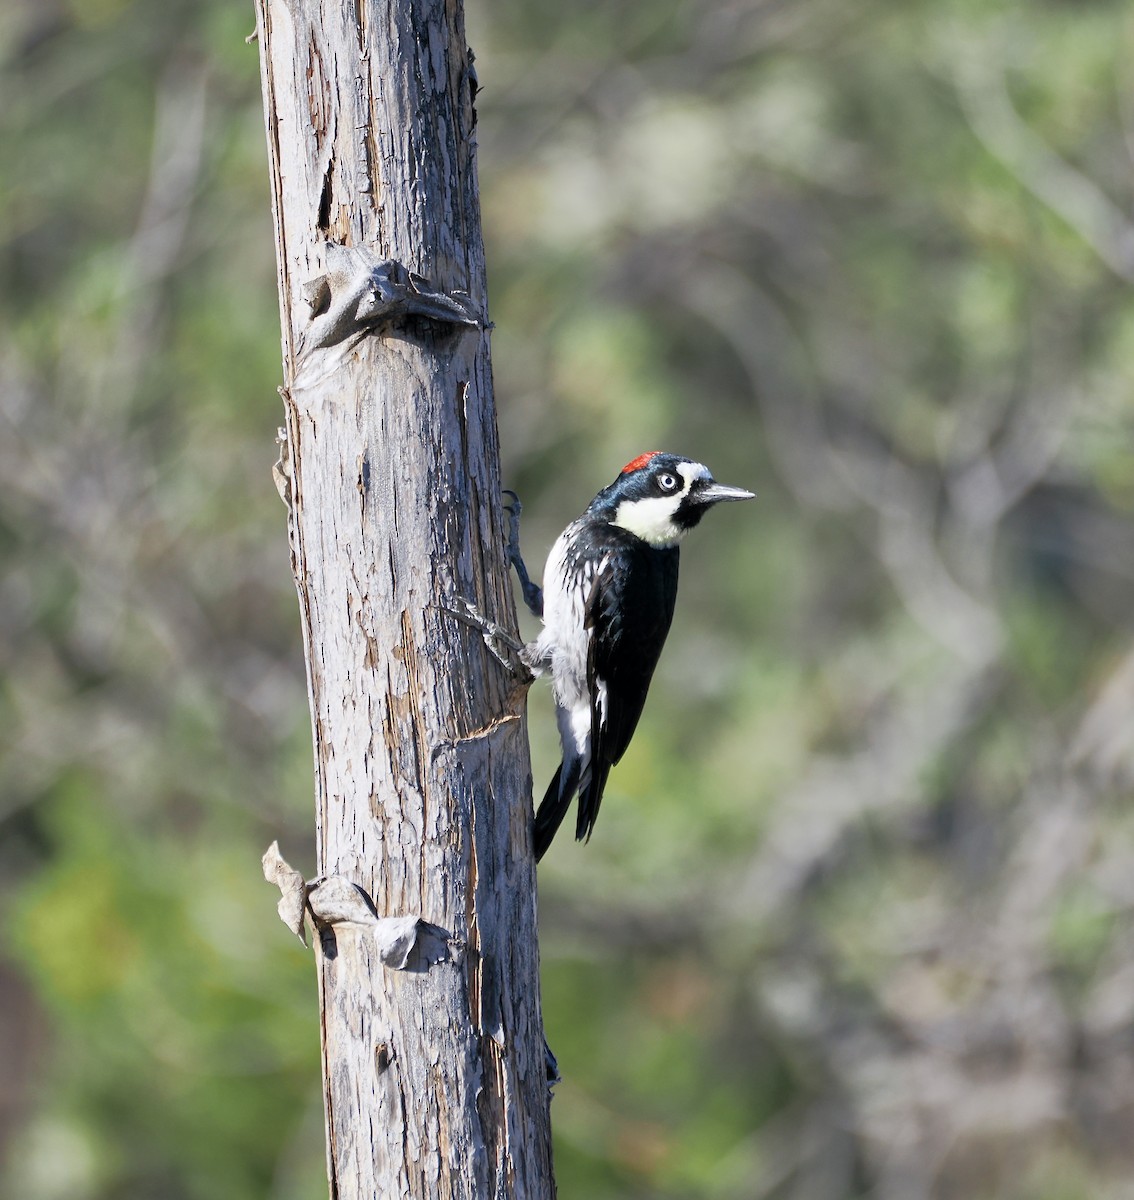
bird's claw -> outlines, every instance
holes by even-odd
[[[541,619],[543,612],[543,593],[541,588],[531,579],[521,554],[519,528],[523,506],[517,493],[509,489],[503,489],[502,494],[511,498],[511,503],[504,504],[504,509],[509,513],[507,551],[508,560],[516,572],[520,583],[525,605],[534,616]]]
[[[485,617],[472,602],[459,596],[455,601],[441,604],[442,609],[479,631],[488,650],[510,675],[530,681],[534,678],[526,661],[524,643],[510,633],[505,627]],[[514,658],[510,658],[501,650],[501,646],[512,652]],[[519,660],[518,668],[515,659]]]

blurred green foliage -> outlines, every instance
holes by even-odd
[[[761,495],[755,506],[715,514],[687,547],[677,621],[636,742],[614,775],[592,844],[558,843],[540,870],[544,1015],[565,1078],[552,1105],[564,1197],[1095,1200],[1134,1195],[1129,1125],[1134,1109],[1134,819],[1134,524],[1134,21],[1119,2],[634,0],[619,4],[479,0],[467,14],[480,82],[478,137],[505,477],[524,497],[529,562],[629,457],[656,446],[690,454]],[[10,0],[0,17],[0,855],[4,957],[0,963],[0,1192],[27,1200],[288,1200],[324,1191],[313,964],[279,927],[256,860],[274,836],[297,865],[312,865],[311,769],[302,661],[282,510],[271,483],[280,337],[251,7],[212,0]],[[537,790],[555,765],[550,700],[531,696]]]

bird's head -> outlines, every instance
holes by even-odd
[[[711,507],[720,502],[745,500],[755,497],[750,491],[717,483],[704,465],[684,457],[659,451],[652,451],[639,456],[625,466],[615,481],[596,496],[590,512],[612,524],[625,529],[655,547],[673,546],[690,529],[694,527]]]

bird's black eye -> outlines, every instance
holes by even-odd
[[[672,492],[676,490],[679,482],[677,478],[674,474],[667,472],[657,475],[657,483],[663,492]]]

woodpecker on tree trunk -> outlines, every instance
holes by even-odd
[[[622,758],[637,725],[672,619],[678,584],[679,542],[716,503],[752,499],[754,492],[717,483],[704,465],[680,456],[653,450],[634,459],[559,536],[548,555],[542,590],[530,580],[518,547],[519,501],[514,502],[510,556],[521,582],[526,604],[544,623],[540,635],[521,650],[521,657],[535,674],[551,674],[563,757],[535,815],[534,844],[537,861],[545,854],[575,795],[579,794],[576,840],[588,839],[595,824],[610,768]]]

